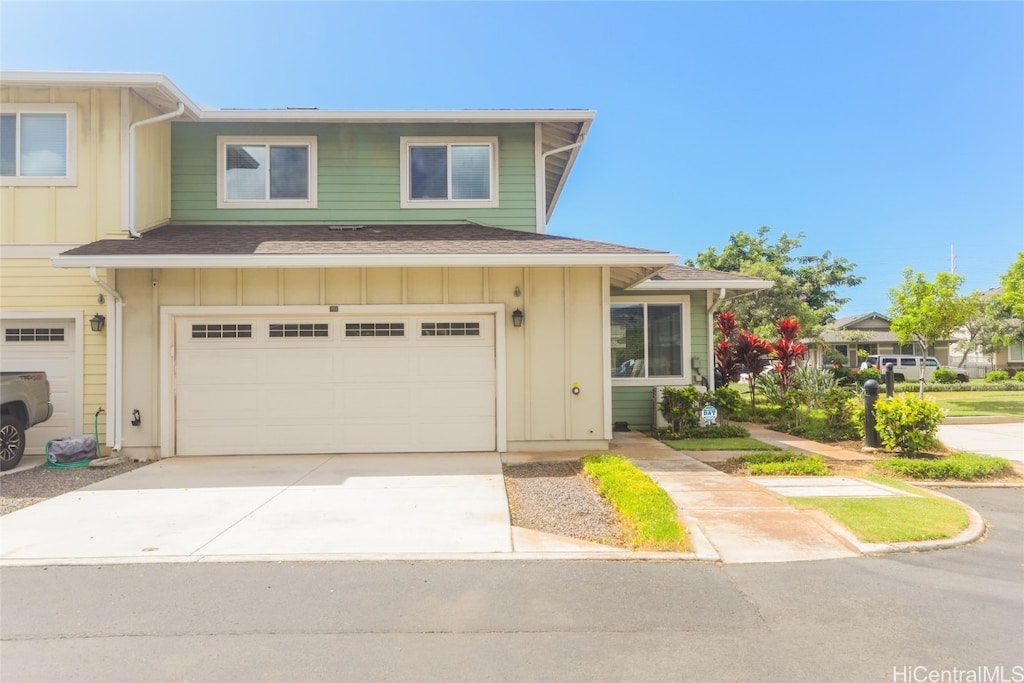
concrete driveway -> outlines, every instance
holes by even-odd
[[[0,517],[0,557],[6,565],[47,561],[146,561],[239,559],[273,556],[278,559],[327,559],[345,555],[497,553],[512,551],[511,528],[500,459],[496,453],[181,457],[168,459]]]
[[[939,426],[938,437],[948,448],[1004,458],[1019,463],[1024,463],[1024,422],[1011,422],[1009,423],[981,424],[960,423],[944,424]]]

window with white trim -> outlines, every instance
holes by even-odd
[[[75,184],[75,117],[76,109],[74,104],[2,104],[0,108],[0,185],[66,186]]]
[[[217,136],[218,187],[218,208],[317,208],[317,137]]]
[[[401,142],[401,208],[492,208],[498,206],[498,184],[497,137],[468,138],[402,137]]]
[[[610,310],[612,378],[638,380],[672,378],[682,378],[686,376],[684,334],[685,304],[678,302],[645,302],[613,303]]]
[[[1024,341],[1016,341],[1010,343],[1008,347],[1008,360],[1012,362],[1020,362],[1024,361]]]

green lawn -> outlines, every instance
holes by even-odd
[[[941,408],[948,410],[948,416],[1015,416],[1024,418],[1024,393],[1020,392],[928,392],[925,397],[935,400]]]
[[[744,437],[737,438],[711,439],[692,439],[668,440],[664,442],[672,448],[676,450],[707,451],[742,451],[749,450],[754,451],[781,450],[777,447],[754,438]]]
[[[630,545],[636,550],[673,551],[688,551],[692,549],[685,531],[679,523],[675,505],[667,493],[662,489],[646,474],[637,468],[628,459],[615,455],[588,455],[583,460],[584,471],[596,479],[600,494],[616,508],[630,538]]]
[[[969,520],[965,509],[955,501],[935,496],[928,492],[885,477],[871,476],[866,478],[896,488],[917,494],[917,497],[858,498],[789,498],[790,502],[797,508],[818,508],[846,527],[861,541],[873,543],[887,543],[943,539],[953,537],[968,526]]]

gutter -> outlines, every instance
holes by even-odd
[[[113,336],[113,363],[108,363],[108,367],[113,366],[113,379],[108,381],[108,391],[113,384],[113,408],[107,412],[108,418],[108,443],[111,447],[113,452],[118,452],[122,449],[123,435],[122,413],[123,395],[122,379],[123,331],[123,298],[117,290],[98,276],[97,270],[95,266],[89,268],[89,278],[113,299],[111,331]],[[110,441],[109,419],[113,417],[113,442]]]
[[[137,205],[136,192],[136,159],[137,155],[136,144],[136,130],[140,127],[161,122],[180,117],[185,113],[185,106],[184,102],[179,102],[175,111],[133,123],[129,126],[129,171],[127,192],[129,197],[129,219],[128,232],[130,237],[135,238],[141,237],[136,228],[136,209]]]

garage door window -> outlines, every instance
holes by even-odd
[[[421,336],[427,337],[458,336],[480,336],[480,324],[476,322],[425,322],[421,324]]]
[[[329,327],[327,323],[271,323],[269,326],[269,338],[329,338]]]
[[[65,342],[65,332],[64,328],[5,328],[5,341],[10,342]]]
[[[252,324],[224,323],[211,323],[209,324],[193,324],[191,328],[191,337],[194,339],[229,339],[252,338]]]
[[[346,337],[403,337],[405,334],[405,328],[404,323],[384,322],[376,322],[372,323],[346,323],[345,328],[345,333]]]

